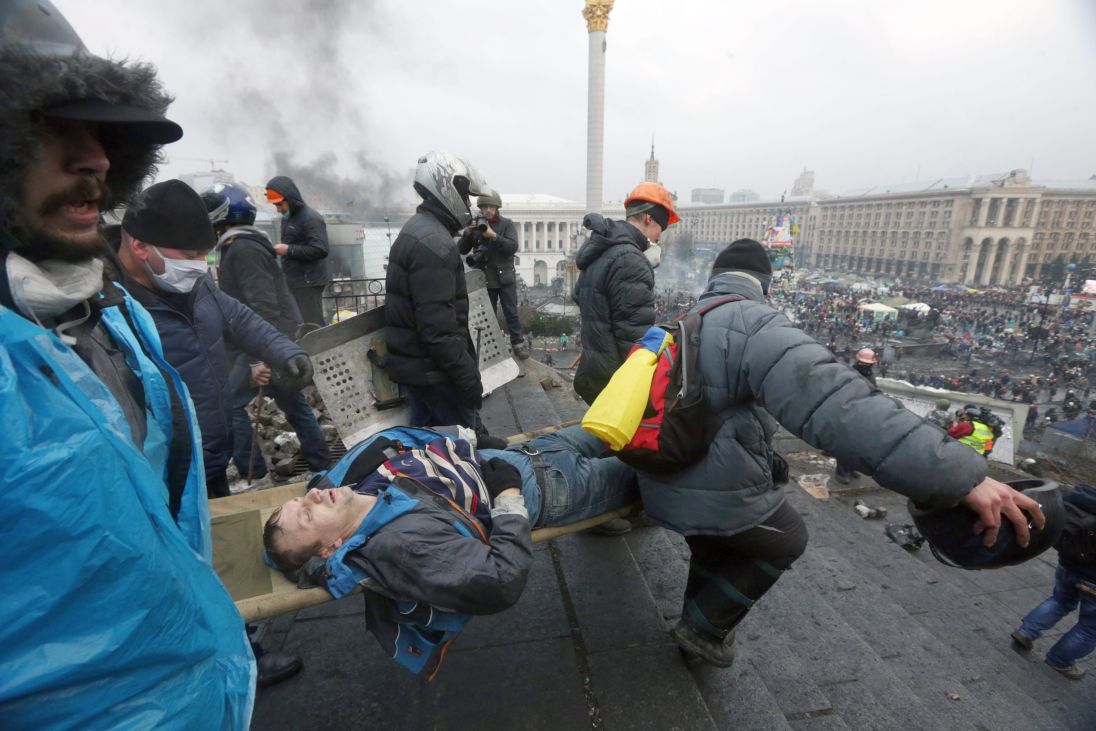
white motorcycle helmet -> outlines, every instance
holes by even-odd
[[[414,180],[414,188],[421,196],[436,199],[452,215],[461,228],[467,227],[472,219],[470,196],[487,195],[492,191],[477,170],[460,157],[451,153],[432,151],[418,159]]]

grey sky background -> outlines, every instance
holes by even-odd
[[[606,64],[605,199],[620,200],[640,180],[653,136],[663,183],[686,199],[694,187],[753,188],[767,198],[779,197],[804,167],[816,170],[817,186],[835,191],[896,182],[984,173],[1034,165],[1035,179],[1079,179],[1096,173],[1096,3],[1085,0],[920,0],[916,2],[781,0],[617,0],[610,17]],[[169,115],[185,127],[184,139],[166,149],[172,160],[160,177],[207,168],[207,163],[181,158],[217,158],[246,183],[261,183],[276,172],[330,181],[330,195],[380,207],[413,201],[409,175],[417,157],[430,149],[450,149],[472,162],[503,193],[546,193],[581,201],[585,198],[587,35],[581,0],[380,1],[200,0],[182,1],[54,0],[94,53],[150,60],[176,100]]]

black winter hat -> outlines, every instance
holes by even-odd
[[[733,242],[718,254],[713,265],[712,273],[717,274],[727,271],[736,270],[759,274],[766,276],[772,276],[772,266],[764,247],[757,241],[750,239],[740,239]]]
[[[172,179],[151,186],[142,193],[135,204],[126,211],[122,224],[123,229],[136,239],[160,247],[189,251],[199,251],[213,249],[216,241],[212,224],[209,219],[205,204],[199,194],[180,180]]]

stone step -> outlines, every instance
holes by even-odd
[[[1016,609],[999,601],[998,596],[1013,595],[1024,582],[1051,585],[1046,578],[1046,564],[1038,560],[1020,567],[983,572],[966,572],[944,566],[930,556],[910,555],[895,546],[883,535],[881,522],[862,521],[841,501],[809,504],[810,498],[796,498],[803,511],[817,515],[811,547],[824,556],[827,545],[832,552],[830,560],[850,562],[865,584],[877,588],[881,595],[906,611],[921,629],[911,632],[929,631],[943,647],[951,648],[950,666],[959,671],[969,689],[1006,703],[1013,698],[1030,697],[1034,702],[1020,705],[1016,718],[1027,718],[1032,727],[1046,726],[1045,711],[1054,710],[1059,725],[1092,723],[1092,718],[1069,707],[1081,695],[1034,659],[1013,653],[1007,637],[1026,609]],[[987,591],[987,587],[1015,587],[997,592]],[[1040,713],[1032,714],[1027,709],[1043,704]],[[869,618],[865,631],[871,631],[873,618]],[[867,502],[874,504],[886,500],[879,498]],[[901,523],[901,518],[892,512],[892,518]]]
[[[561,424],[562,420],[539,381],[524,375],[508,383],[500,395],[505,395],[514,414],[519,432],[526,432]]]

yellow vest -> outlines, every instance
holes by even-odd
[[[986,452],[992,450],[994,439],[993,431],[986,425],[978,421],[971,421],[974,431],[969,435],[962,438],[959,441],[971,447],[980,454],[985,455]]]

